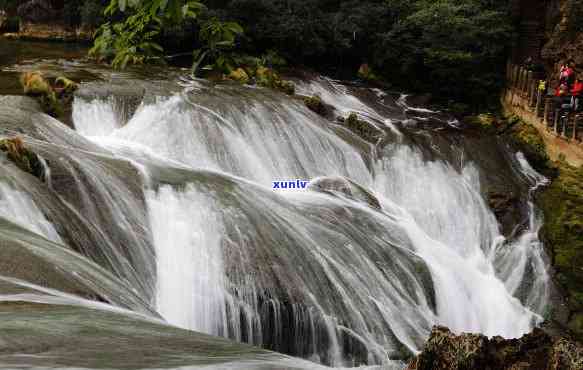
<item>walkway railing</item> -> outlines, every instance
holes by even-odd
[[[547,95],[546,91],[539,90],[539,84],[544,75],[525,69],[527,68],[509,63],[507,65],[507,87],[504,98],[505,102],[515,108],[519,108],[531,116],[529,120],[544,126],[550,132],[557,136],[575,144],[580,144],[583,140],[583,113],[579,113],[569,112],[562,109],[561,104],[553,95]],[[550,88],[548,81],[545,81],[546,87]]]

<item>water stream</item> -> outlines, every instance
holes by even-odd
[[[482,192],[487,174],[465,147],[440,130],[456,130],[448,116],[406,103],[407,96],[348,85],[320,77],[297,81],[300,94],[318,94],[339,116],[354,112],[379,130],[384,136],[375,145],[306,109],[301,101],[267,90],[228,84],[209,86],[205,82],[167,79],[145,83],[147,94],[135,112],[112,99],[79,95],[73,103],[74,131],[41,114],[32,115],[28,126],[22,129],[26,145],[42,156],[50,169],[48,181],[40,182],[4,161],[0,178],[0,228],[12,231],[10,243],[27,244],[44,265],[57,268],[46,279],[16,270],[0,270],[0,301],[28,302],[23,312],[9,307],[3,309],[14,318],[13,331],[23,334],[20,344],[1,351],[0,363],[97,368],[101,364],[118,368],[186,367],[221,363],[227,368],[401,367],[410,356],[419,352],[433,324],[449,326],[455,332],[477,332],[515,339],[541,323],[548,304],[549,282],[543,247],[537,236],[542,220],[530,198],[545,181],[520,155],[508,154],[507,171],[524,189],[526,220],[517,235],[507,239]],[[272,190],[272,181],[346,178],[375,198],[379,208],[340,191]],[[73,317],[91,317],[101,324],[77,349],[63,338],[51,361],[43,348],[51,330],[88,333]],[[82,360],[86,344],[111,354],[119,337],[138,338],[152,351],[150,363],[135,359],[136,344],[121,343],[113,354],[100,362],[90,355]],[[24,334],[24,322],[39,325],[44,333],[35,340]],[[167,333],[169,340],[156,350],[156,336]],[[4,123],[0,136],[14,135],[14,127]],[[161,93],[160,83],[176,87]],[[0,334],[0,344],[13,336]],[[217,337],[256,346],[238,345]]]

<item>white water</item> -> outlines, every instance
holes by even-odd
[[[30,197],[25,191],[19,190],[4,182],[0,182],[0,216],[13,222],[31,231],[43,236],[52,241],[58,242],[62,242],[60,237],[52,225],[45,217],[41,211]]]
[[[283,343],[292,333],[286,331],[278,314],[283,302],[271,298],[281,290],[307,307],[293,306],[294,324],[308,328],[321,327],[324,334],[295,333],[293,340],[302,341],[302,355],[337,366],[352,364],[343,355],[341,335],[347,335],[367,348],[369,363],[383,362],[404,347],[413,352],[418,351],[432,324],[444,324],[457,332],[470,331],[513,338],[522,335],[539,323],[547,300],[548,279],[537,234],[540,223],[530,202],[531,223],[516,241],[505,243],[495,218],[480,194],[479,170],[470,162],[459,172],[443,161],[425,161],[418,150],[396,142],[391,153],[375,163],[373,172],[366,167],[366,153],[335,135],[322,120],[294,101],[236,96],[234,103],[227,94],[219,99],[220,105],[209,104],[202,96],[175,96],[141,108],[125,127],[118,128],[106,109],[75,103],[80,132],[124,157],[161,161],[171,165],[238,176],[229,180],[237,185],[175,188],[167,186],[146,190],[150,227],[157,258],[157,309],[168,322],[182,327],[260,344],[266,343],[265,326],[273,325],[270,342]],[[343,175],[374,191],[384,208],[382,213],[349,201],[312,193],[268,195],[271,181]],[[349,92],[312,83],[308,92],[320,92],[325,101],[344,111],[357,111],[368,118],[390,122]],[[415,267],[417,256],[424,261],[431,274],[436,298],[435,311],[426,299],[421,274]],[[530,181],[541,181],[520,156],[521,170]],[[265,307],[277,308],[269,321],[263,317]]]
[[[213,335],[222,335],[227,322],[224,294],[224,271],[221,244],[222,231],[220,221],[205,196],[190,187],[181,192],[176,191],[169,186],[161,187],[157,192],[149,191],[147,195],[151,227],[158,258],[156,307],[159,313],[174,325]]]

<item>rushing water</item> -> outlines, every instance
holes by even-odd
[[[3,231],[2,242],[14,249],[3,257],[29,261],[32,270],[0,265],[0,301],[27,303],[0,306],[0,311],[14,322],[0,324],[0,364],[24,366],[142,368],[216,366],[248,368],[318,368],[317,363],[336,367],[367,365],[401,368],[405,360],[420,350],[433,324],[446,325],[456,332],[468,331],[514,338],[542,323],[550,291],[542,245],[537,236],[542,222],[532,201],[533,192],[547,181],[532,169],[521,154],[507,156],[506,171],[525,187],[526,221],[508,241],[483,195],[484,170],[461,143],[449,142],[443,130],[458,131],[456,122],[441,113],[407,105],[407,96],[353,87],[321,77],[297,81],[300,94],[318,94],[341,116],[353,111],[384,135],[374,145],[308,110],[301,101],[269,90],[168,79],[143,83],[146,94],[136,111],[116,97],[80,93],[73,106],[75,132],[43,114],[24,115],[14,107],[0,112],[2,136],[14,135],[17,126],[27,146],[42,156],[48,167],[44,183],[23,173],[2,158],[0,184],[0,227]],[[376,207],[340,191],[273,190],[272,181],[301,179],[314,182],[344,176],[377,200]],[[223,337],[256,346],[239,345],[217,337]],[[102,357],[91,354],[91,348],[104,353]],[[294,356],[290,358],[259,347]],[[28,117],[25,124],[13,117]]]

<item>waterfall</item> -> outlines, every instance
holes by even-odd
[[[487,152],[463,136],[463,129],[445,114],[409,104],[405,95],[354,86],[325,78],[296,81],[300,95],[319,95],[335,115],[345,117],[352,112],[381,134],[376,142],[365,141],[341,123],[310,112],[300,100],[266,89],[183,80],[141,81],[138,95],[126,88],[127,96],[144,98],[140,104],[100,92],[98,82],[76,97],[73,108],[75,132],[44,114],[20,111],[15,106],[0,110],[1,136],[21,135],[25,146],[42,158],[48,174],[41,180],[22,172],[2,157],[0,164],[0,232],[1,251],[0,301],[46,305],[46,314],[26,304],[23,313],[7,308],[18,330],[25,331],[29,322],[45,325],[33,342],[42,347],[55,340],[52,334],[76,330],[95,331],[96,335],[82,339],[78,352],[69,340],[55,358],[72,367],[121,366],[118,359],[108,358],[102,363],[83,350],[88,345],[132,357],[132,351],[151,352],[147,365],[131,358],[123,367],[195,367],[220,363],[225,368],[309,368],[381,365],[386,369],[402,368],[405,361],[420,350],[434,324],[446,325],[456,332],[479,332],[491,336],[518,337],[540,324],[549,305],[549,279],[545,254],[538,233],[543,221],[533,202],[534,192],[547,181],[519,154],[513,155],[500,143],[488,143],[487,160],[477,160]],[[523,189],[524,218],[512,235],[505,235],[485,196],[492,164]],[[36,366],[39,360],[15,346],[0,356],[1,363],[13,364],[23,359]],[[272,189],[273,181],[307,181],[307,189]],[[115,333],[110,342],[101,340],[102,333]],[[238,345],[226,338],[255,346]],[[75,360],[66,351],[78,353]]]
[[[268,91],[230,86],[213,89],[203,88],[145,101],[126,125],[121,125],[106,102],[91,103],[78,98],[75,103],[75,122],[79,132],[98,146],[138,168],[142,174],[150,235],[156,256],[155,308],[165,320],[179,327],[231,338],[335,366],[389,363],[419,351],[433,323],[445,325],[457,332],[469,331],[516,338],[540,324],[547,302],[548,279],[538,234],[540,222],[532,202],[528,201],[530,222],[516,239],[504,240],[495,217],[482,196],[480,168],[473,162],[451,163],[447,155],[428,158],[424,149],[407,141],[407,111],[427,115],[426,122],[451,122],[433,111],[406,106],[406,97],[355,91],[335,81],[323,79],[299,83],[299,91],[306,95],[318,94],[340,114],[356,111],[361,118],[386,131],[388,140],[383,148],[364,143],[355,135],[307,110],[302,103]],[[271,189],[272,181],[294,179],[310,180],[323,176],[343,176],[366,188],[380,201],[380,211],[338,194],[307,191],[278,192]],[[516,174],[531,186],[541,181],[520,155],[516,160]]]

